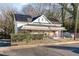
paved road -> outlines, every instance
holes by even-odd
[[[79,56],[79,44],[70,44],[66,45],[56,45],[46,46],[36,47],[30,48],[18,49],[5,52],[0,52],[0,55],[3,56]]]

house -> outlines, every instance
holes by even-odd
[[[60,23],[53,23],[49,20],[48,20],[46,16],[42,15],[35,17],[32,18],[31,16],[27,15],[22,15],[16,14],[15,17],[15,21],[16,27],[14,28],[18,29],[15,31],[19,32],[20,31],[33,33],[34,34],[38,33],[42,33],[48,36],[49,37],[56,39],[61,37],[62,35],[62,31],[66,29],[63,27],[62,28]]]

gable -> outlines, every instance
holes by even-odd
[[[52,24],[52,22],[47,19],[48,18],[43,15],[39,17],[32,22],[35,23],[41,23]]]

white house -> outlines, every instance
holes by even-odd
[[[15,28],[17,29],[17,32],[22,31],[20,30],[27,32],[28,31],[32,33],[42,33],[46,35],[55,39],[60,38],[62,34],[62,31],[66,29],[65,28],[60,26],[62,25],[58,23],[54,23],[54,24],[50,21],[48,20],[46,16],[42,15],[32,18],[31,16],[26,17],[26,19],[24,20],[20,18],[18,21],[15,16],[16,24],[15,22],[16,26]],[[21,18],[23,16],[24,17],[22,14]],[[31,20],[29,21],[26,20]],[[21,19],[21,20],[20,21],[20,19]]]

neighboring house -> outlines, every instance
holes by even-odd
[[[31,16],[27,15],[22,15],[16,14],[15,16],[15,20],[16,24],[15,22],[16,26],[15,28],[17,29],[17,32],[22,31],[26,32],[30,32],[34,34],[35,33],[42,33],[46,35],[55,39],[60,38],[62,34],[62,31],[66,29],[65,28],[60,26],[62,25],[58,23],[54,23],[54,24],[50,21],[48,20],[46,16],[42,15],[32,18]]]

